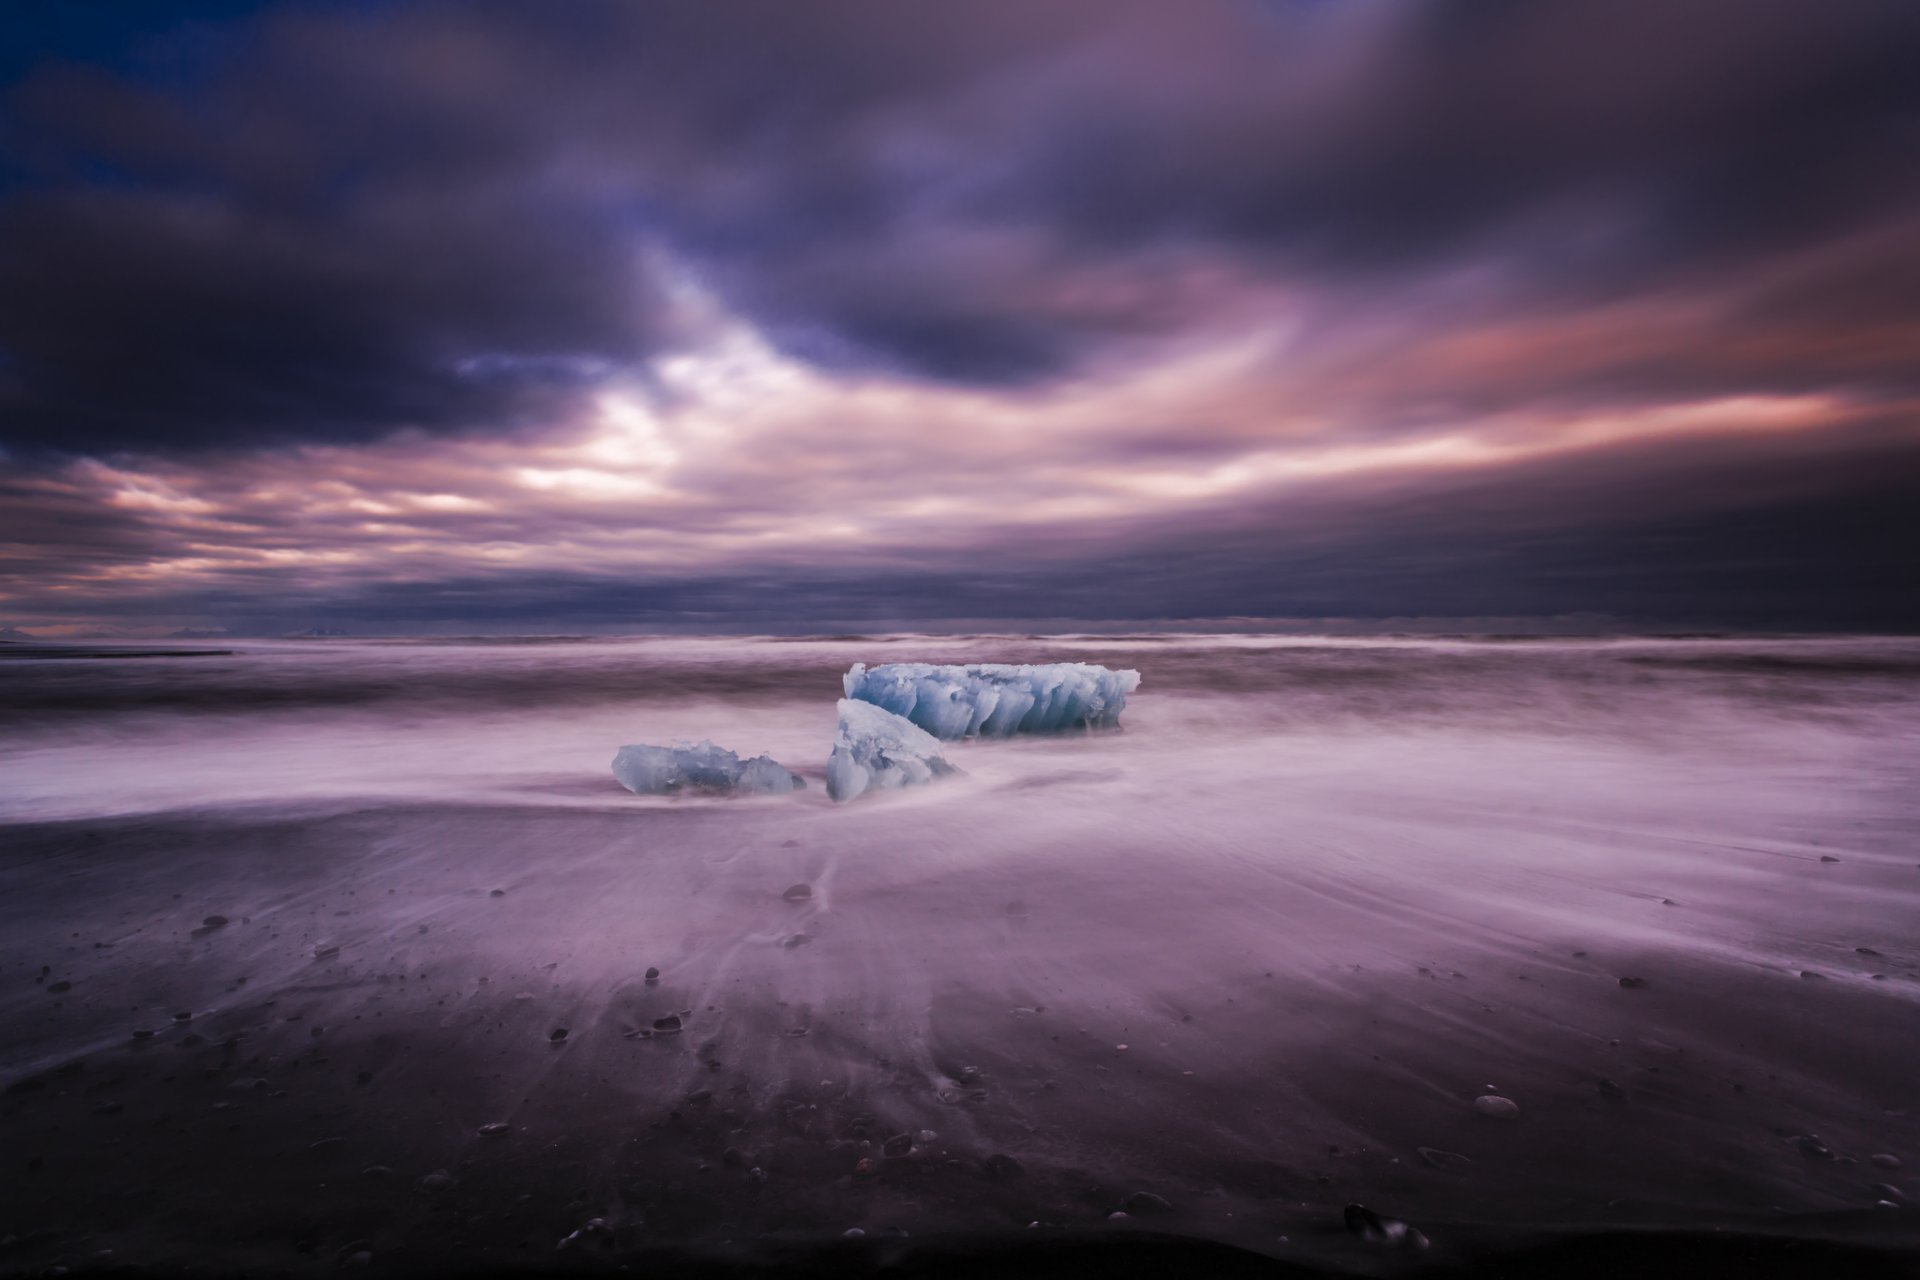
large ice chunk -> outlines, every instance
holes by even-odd
[[[844,699],[837,704],[839,714],[834,748],[827,764],[827,786],[829,797],[838,802],[850,801],[869,789],[901,787],[925,783],[957,771],[944,757],[940,744],[933,736],[899,716],[867,702]]]
[[[903,717],[940,739],[952,739],[975,735],[998,736],[1117,725],[1128,695],[1139,686],[1139,672],[1083,663],[1034,665],[980,664],[957,666],[904,663],[868,667],[856,663],[842,680],[846,697],[871,703]]]
[[[805,781],[764,754],[743,762],[735,753],[705,740],[696,746],[682,741],[671,746],[629,745],[620,747],[611,765],[615,779],[632,792],[645,795],[667,795],[690,791],[723,794],[783,794],[805,788]]]

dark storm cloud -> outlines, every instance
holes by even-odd
[[[1912,363],[1883,348],[1885,330],[1912,326],[1912,301],[1876,279],[1919,207],[1915,165],[1920,9],[1890,0],[1830,5],[1622,1],[1523,5],[1354,5],[428,4],[267,14],[229,44],[225,68],[197,83],[158,89],[63,65],[38,68],[7,99],[0,215],[0,428],[7,442],[84,449],[375,437],[405,427],[451,432],[561,421],[602,378],[636,370],[682,337],[660,264],[689,271],[788,350],[824,366],[999,387],[1039,386],[1146,340],[1182,341],[1234,300],[1173,286],[1174,272],[1203,263],[1252,292],[1316,290],[1330,336],[1367,328],[1433,283],[1469,278],[1465,312],[1522,317],[1685,291],[1739,302],[1754,264],[1806,260],[1797,291],[1819,301],[1820,333],[1752,362],[1803,387],[1891,379]],[[1632,400],[1660,373],[1634,361],[1588,370],[1582,395]],[[1782,314],[1760,297],[1718,316],[1734,333]],[[1882,335],[1837,369],[1831,351],[1860,330]],[[1826,249],[1858,240],[1828,271]]]

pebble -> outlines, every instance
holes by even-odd
[[[804,933],[797,933],[786,938],[782,944],[785,949],[793,949],[806,944],[811,941],[810,936]]]
[[[1348,1231],[1371,1245],[1423,1250],[1429,1247],[1429,1241],[1425,1235],[1403,1221],[1382,1216],[1362,1205],[1355,1203],[1346,1205],[1343,1215]]]
[[[812,896],[812,890],[810,885],[805,883],[797,883],[786,889],[782,895],[783,899],[791,904],[810,900]]]
[[[1882,1200],[1898,1202],[1904,1199],[1904,1195],[1898,1188],[1886,1183],[1874,1183],[1868,1189]]]
[[[230,922],[226,916],[216,914],[205,917],[202,923],[202,927],[208,929],[219,929],[224,927]]]
[[[477,1131],[480,1136],[495,1137],[504,1135],[510,1131],[511,1126],[505,1122],[492,1122],[481,1125]]]
[[[657,967],[649,967],[645,972],[644,979],[647,984],[657,984],[661,976],[660,971]]]
[[[1624,976],[1618,979],[1618,985],[1625,989],[1644,989],[1648,984],[1644,978]]]
[[[432,1171],[421,1179],[419,1185],[422,1190],[431,1193],[435,1193],[449,1189],[458,1184],[457,1180],[450,1174],[445,1169]]]
[[[323,946],[316,948],[313,954],[316,960],[326,960],[339,956],[340,946],[334,946]]]
[[[1825,975],[1809,970],[1802,970],[1799,975],[1802,979],[1823,981],[1826,980]]]
[[[1821,855],[1819,859],[1820,863],[1837,863],[1841,861],[1839,858],[1831,855]]]
[[[852,1239],[857,1239],[864,1238],[866,1233],[863,1229],[856,1227],[850,1228],[843,1232],[843,1238]]]
[[[1003,1153],[993,1153],[986,1157],[983,1163],[986,1174],[991,1178],[998,1180],[1009,1180],[1021,1177],[1024,1173],[1024,1167],[1014,1158]]]
[[[769,1174],[763,1169],[758,1167],[754,1167],[748,1170],[748,1176],[749,1180],[757,1185],[765,1184],[768,1180]]]
[[[1871,1163],[1879,1167],[1889,1169],[1899,1169],[1902,1163],[1898,1157],[1889,1153],[1877,1153],[1869,1157]]]
[[[613,1231],[605,1219],[596,1217],[589,1220],[580,1227],[559,1241],[557,1248],[563,1250],[592,1241],[609,1247],[613,1242]]]
[[[687,1101],[692,1104],[704,1104],[710,1102],[712,1098],[712,1090],[705,1088],[701,1088],[692,1091],[687,1096]]]
[[[682,1028],[681,1019],[676,1015],[670,1015],[657,1019],[653,1023],[653,1030],[661,1032],[679,1032]]]
[[[132,1032],[132,1038],[136,1040],[143,1040],[152,1038],[155,1034],[152,1030],[146,1029],[138,1029]]]
[[[1835,1157],[1831,1149],[1814,1134],[1792,1136],[1788,1141],[1805,1156],[1811,1159],[1831,1160]]]
[[[1123,1211],[1116,1211],[1108,1214],[1108,1221],[1119,1224],[1127,1223],[1131,1221],[1130,1215]]]
[[[64,993],[72,989],[72,981],[61,981],[49,984],[46,989],[49,993],[58,994]]]
[[[871,1157],[862,1157],[854,1166],[853,1172],[856,1177],[872,1177],[878,1170],[878,1164]]]
[[[507,895],[504,889],[495,888],[491,890],[489,896],[492,898],[501,898]]]
[[[550,1042],[557,1044],[565,1041],[569,1035],[569,1030],[566,1028],[557,1028],[550,1032],[549,1038]]]
[[[1496,1095],[1484,1095],[1475,1099],[1474,1107],[1480,1114],[1493,1118],[1506,1120],[1517,1119],[1520,1112],[1518,1105],[1510,1099]]]
[[[883,1154],[889,1157],[901,1157],[910,1153],[914,1145],[914,1137],[908,1133],[900,1133],[887,1138],[883,1145]]]
[[[1440,1168],[1471,1163],[1470,1158],[1460,1153],[1423,1146],[1417,1148],[1417,1153],[1423,1162],[1431,1167]]]

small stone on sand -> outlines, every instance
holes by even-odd
[[[1483,1095],[1475,1099],[1474,1106],[1479,1113],[1490,1118],[1509,1120],[1517,1119],[1520,1112],[1518,1105],[1512,1100],[1496,1095]]]

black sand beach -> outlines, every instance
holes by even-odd
[[[682,641],[529,646],[285,646],[176,663],[14,663],[0,860],[0,1267],[270,1272],[373,1268],[725,1267],[1039,1267],[1037,1238],[1090,1261],[1114,1238],[1194,1251],[1187,1265],[1224,1274],[1262,1259],[1344,1271],[1442,1270],[1601,1233],[1668,1258],[1701,1258],[1659,1232],[1848,1246],[1848,1266],[1901,1268],[1919,1250],[1920,848],[1914,842],[1920,648],[1908,641],[1367,643],[1171,638],[715,644],[697,659]],[[1084,658],[1143,671],[1122,731],[953,747],[963,779],[835,808],[818,785],[838,669],[910,656]],[[648,801],[621,792],[604,768],[619,743],[707,736],[797,767],[813,785],[789,801]],[[1353,1202],[1419,1229],[1430,1248],[1369,1243],[1346,1227]]]

